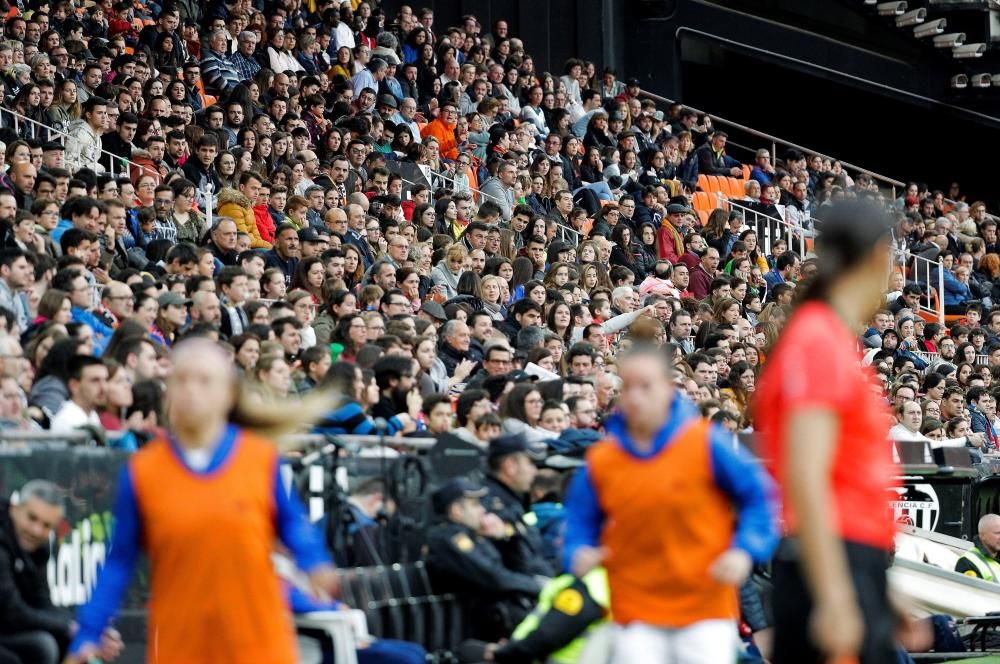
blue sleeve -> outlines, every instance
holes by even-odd
[[[324,601],[313,598],[298,588],[293,587],[289,587],[288,592],[291,606],[293,614],[309,613],[309,612],[338,610],[343,605],[337,601]]]
[[[77,617],[79,629],[71,645],[70,652],[76,652],[85,644],[99,644],[102,633],[116,613],[129,584],[139,555],[141,538],[141,526],[138,506],[127,464],[119,474],[116,500],[113,514],[114,524],[109,555],[98,577],[98,582],[88,603],[79,609]]]
[[[402,431],[404,427],[403,423],[399,419],[398,417],[394,416],[387,420],[388,428],[387,426],[386,435],[394,435]]]
[[[727,433],[717,427],[713,427],[710,436],[710,450],[713,475],[717,484],[733,501],[737,509],[737,524],[732,546],[746,551],[757,564],[769,560],[777,544],[779,535],[778,526],[776,488],[758,463],[753,460],[745,450],[734,451],[732,440]]]
[[[605,516],[599,504],[597,495],[589,474],[589,467],[586,466],[575,474],[568,488],[564,501],[566,520],[566,530],[563,551],[563,569],[568,570],[572,569],[572,560],[577,550],[584,546],[598,547]]]
[[[945,291],[955,294],[963,294],[964,290],[963,285],[947,270],[943,270],[943,280]]]
[[[281,540],[291,551],[300,569],[309,572],[324,564],[332,564],[320,534],[309,521],[298,497],[293,493],[286,492],[280,473],[280,463],[275,464],[274,482],[277,528]]]

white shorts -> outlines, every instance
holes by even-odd
[[[664,628],[641,623],[634,623],[619,627],[612,664],[732,664],[736,661],[739,647],[739,641],[736,622],[729,620],[705,620],[683,628]]]

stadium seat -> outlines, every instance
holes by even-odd
[[[744,180],[749,180],[751,175],[752,169],[749,165],[742,165],[743,177]]]
[[[711,193],[716,193],[722,190],[722,184],[718,176],[710,175],[708,177],[709,187],[707,191]]]
[[[708,210],[700,209],[696,209],[699,218],[702,226],[708,225],[707,224],[710,213]]]
[[[455,649],[463,637],[463,627],[461,607],[453,594],[434,594],[423,561],[412,564],[355,568],[340,571],[344,603],[364,612],[370,634],[376,637],[400,639],[422,644],[429,652]]]
[[[692,205],[695,210],[704,210],[709,212],[715,209],[716,207],[714,194],[710,194],[703,191],[693,193]]]
[[[727,180],[729,192],[728,195],[730,198],[741,199],[745,196],[745,190],[744,181],[740,179],[732,177],[728,177]]]
[[[709,183],[708,176],[703,174],[699,174],[697,182],[698,186],[701,190],[706,192],[709,191]]]
[[[317,611],[296,616],[295,620],[297,629],[302,631],[305,635],[315,638],[327,637],[321,640],[325,646],[330,648],[333,655],[333,664],[357,664],[357,645],[351,611]]]

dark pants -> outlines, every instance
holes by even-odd
[[[0,664],[7,664],[11,662],[15,664],[57,664],[60,660],[60,647],[55,637],[45,631],[31,631],[14,634],[0,634]]]
[[[809,625],[813,603],[800,570],[794,541],[785,541],[781,545],[773,563],[775,636],[774,664],[826,664],[826,658],[822,656],[811,641]],[[887,558],[886,552],[870,547],[847,542],[845,546],[848,566],[865,627],[865,633],[859,660],[860,664],[894,664],[898,661],[894,642],[895,620],[893,612],[888,603],[886,574]]]

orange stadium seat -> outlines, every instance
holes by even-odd
[[[708,191],[712,193],[718,192],[722,190],[722,185],[718,176],[712,175],[708,176],[709,186]]]
[[[742,165],[743,177],[744,180],[749,180],[751,175],[752,170],[750,166],[744,164]]]
[[[701,173],[698,177],[698,187],[703,191],[709,191],[709,183],[708,176]]]
[[[714,195],[701,191],[693,194],[692,204],[695,210],[704,210],[709,212],[716,208]]]
[[[710,214],[708,210],[701,209],[697,209],[696,211],[700,220],[701,226],[705,226],[707,225]]]
[[[741,199],[744,197],[745,193],[744,181],[740,179],[732,177],[728,177],[727,180],[729,190],[728,195],[731,198]]]

